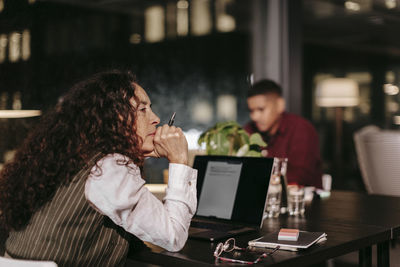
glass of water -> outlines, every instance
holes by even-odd
[[[293,216],[304,215],[305,209],[305,192],[304,187],[302,187],[295,185],[291,185],[289,186],[288,187],[288,211],[289,215]]]

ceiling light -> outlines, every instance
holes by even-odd
[[[385,0],[385,5],[388,9],[392,9],[396,8],[397,5],[396,0]]]
[[[344,3],[346,9],[354,11],[359,11],[361,9],[360,4],[352,1],[346,1],[345,4]]]
[[[397,95],[399,93],[399,89],[398,86],[391,84],[384,84],[383,88],[385,93],[385,94],[390,95]]]

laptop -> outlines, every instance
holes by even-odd
[[[273,163],[273,158],[255,157],[241,157],[197,155],[194,160],[193,168],[198,169],[197,188],[197,196],[198,204],[196,213],[191,223],[189,230],[189,238],[213,241],[260,229],[262,225],[268,189]]]

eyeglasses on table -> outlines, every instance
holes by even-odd
[[[234,238],[228,238],[223,244],[222,242],[217,244],[216,248],[213,254],[215,258],[216,261],[220,260],[221,261],[236,263],[249,264],[255,264],[261,261],[262,259],[267,257],[271,255],[277,251],[280,247],[278,246],[276,247],[271,251],[267,253],[266,252],[257,257],[254,261],[249,261],[223,257],[220,255],[224,252],[231,252],[236,250],[241,251],[248,251],[248,248],[243,248],[236,246],[236,242]]]

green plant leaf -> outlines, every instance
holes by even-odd
[[[258,133],[253,133],[250,137],[250,145],[255,144],[260,146],[263,147],[267,146],[267,143],[263,141],[262,136]]]
[[[257,134],[254,134],[250,137],[244,129],[237,122],[233,121],[229,121],[225,122],[219,122],[201,134],[198,140],[198,144],[201,145],[205,142],[206,148],[206,153],[210,155],[232,155],[261,156],[260,150],[260,146],[266,146],[266,143],[262,139],[261,135]]]
[[[261,157],[262,155],[261,153],[253,150],[249,150],[245,155],[245,156],[252,157]]]

